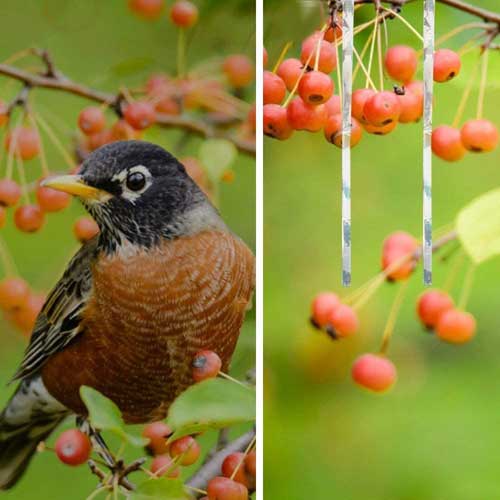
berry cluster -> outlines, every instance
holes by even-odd
[[[342,338],[351,336],[356,333],[359,327],[359,321],[355,310],[351,307],[342,303],[337,295],[331,292],[324,292],[317,295],[314,299],[311,306],[311,321],[315,327],[324,329],[333,338]]]

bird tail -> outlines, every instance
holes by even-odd
[[[6,490],[15,485],[26,469],[40,442],[45,440],[66,416],[68,412],[48,394],[40,377],[23,381],[5,408],[0,416],[0,490]]]

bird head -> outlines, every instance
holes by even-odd
[[[159,146],[143,141],[119,141],[104,146],[93,152],[84,162],[78,175],[66,175],[47,178],[42,184],[47,187],[69,193],[78,197],[96,221],[101,230],[100,243],[105,249],[112,251],[126,242],[146,247],[154,246],[163,238],[171,239],[195,233],[205,229],[220,228],[223,224],[217,212],[203,193],[189,176],[182,165],[176,158]]]

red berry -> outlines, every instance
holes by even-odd
[[[434,329],[443,313],[453,308],[454,304],[453,299],[446,292],[438,290],[428,290],[421,294],[417,302],[417,314],[420,320],[426,328]]]
[[[93,151],[97,149],[102,146],[111,142],[115,139],[111,130],[106,129],[102,131],[91,135],[86,137],[86,143],[85,141],[86,147],[90,150],[88,151]],[[126,126],[133,130],[130,126]]]
[[[169,478],[176,478],[180,477],[180,470],[170,456],[166,455],[157,455],[153,460],[150,469],[152,473],[159,477],[163,476],[167,476]]]
[[[435,329],[437,336],[441,339],[447,342],[459,344],[467,342],[472,339],[476,331],[476,321],[472,314],[455,309],[449,309],[440,316]]]
[[[86,434],[76,429],[71,429],[62,433],[58,438],[55,444],[55,451],[60,461],[68,465],[77,466],[86,463],[90,457],[91,449],[91,444],[89,439]]]
[[[330,43],[322,39],[321,35],[318,31],[305,39],[302,45],[301,55],[300,58],[303,64],[308,64],[309,67],[315,67],[318,43],[320,44],[318,64],[318,70],[324,73],[330,73],[337,67],[337,60],[334,46]]]
[[[181,107],[178,101],[172,97],[163,97],[156,101],[155,105],[155,111],[162,114],[171,115],[177,115],[181,114]]]
[[[25,306],[29,298],[30,291],[27,283],[23,279],[14,277],[15,278],[6,278],[0,282],[0,307],[5,310],[11,310]]]
[[[333,328],[335,333],[340,337],[347,337],[353,335],[359,329],[359,321],[355,311],[350,307],[344,304],[340,304],[333,312],[329,319],[329,323]]]
[[[146,90],[148,94],[155,96],[159,95],[163,95],[171,89],[172,82],[169,76],[165,74],[161,73],[151,74],[146,83]]]
[[[340,96],[336,95],[332,95],[329,100],[324,103],[327,113],[328,116],[334,115],[340,113],[341,113],[341,101]]]
[[[45,302],[46,298],[43,294],[30,293],[26,302],[19,307],[9,312],[8,317],[23,333],[30,334],[35,326],[36,320]]]
[[[9,119],[8,110],[8,106],[4,101],[0,100],[0,127],[2,127],[7,123]]]
[[[339,113],[328,117],[325,125],[324,132],[326,140],[339,147],[342,147],[342,115]],[[351,120],[351,129],[350,146],[353,147],[359,143],[362,137],[362,129],[358,121],[352,117]]]
[[[102,131],[106,127],[106,122],[104,113],[101,108],[92,106],[83,109],[80,113],[78,119],[78,123],[79,127],[84,134],[89,135],[97,133]]]
[[[227,77],[231,85],[235,88],[245,87],[251,83],[254,77],[254,65],[248,57],[244,55],[236,54],[227,57],[223,64],[223,70]]]
[[[351,112],[352,116],[362,123],[366,123],[366,120],[364,116],[364,107],[367,101],[377,93],[374,90],[367,88],[364,89],[358,89],[353,91],[352,98],[352,110]]]
[[[431,146],[435,155],[442,159],[450,162],[462,159],[466,152],[461,139],[461,135],[459,130],[453,127],[445,125],[442,125],[433,130]]]
[[[393,280],[400,280],[408,278],[415,268],[414,254],[418,247],[418,243],[415,238],[411,235],[402,231],[398,231],[388,236],[383,243],[382,256],[382,269],[385,270],[391,269],[388,275],[388,279]]]
[[[328,21],[329,27],[324,33],[324,37],[323,38],[327,41],[332,42],[341,40],[342,36],[342,21],[339,15],[337,18],[332,21],[332,17],[330,17]]]
[[[312,105],[316,105],[324,103],[332,96],[334,89],[334,85],[332,79],[327,75],[318,71],[312,71],[305,74],[300,81],[298,91],[300,96],[305,103]]]
[[[237,482],[225,477],[215,477],[208,482],[207,491],[209,500],[248,500],[248,491],[246,487]]]
[[[393,363],[388,359],[381,355],[373,354],[368,353],[360,356],[355,361],[352,367],[352,379],[358,384],[370,390],[377,392],[383,392],[393,386],[397,377],[396,369]]]
[[[247,472],[254,478],[255,478],[257,474],[256,467],[256,453],[255,451],[251,451],[247,456],[245,460],[245,464]]]
[[[112,127],[110,131],[110,136],[103,138],[110,142],[122,140],[126,140],[139,139],[141,135],[139,130],[136,129],[132,126],[125,120],[121,119],[116,122]]]
[[[161,14],[163,10],[164,6],[164,0],[129,0],[129,7],[131,11],[140,16],[147,19],[154,19],[158,18]]]
[[[199,459],[201,452],[201,448],[197,441],[191,436],[186,436],[171,442],[170,447],[169,453],[172,458],[179,457],[179,464],[184,466],[188,466],[193,464]]]
[[[298,59],[294,58],[290,58],[282,61],[277,70],[277,75],[282,79],[286,86],[287,90],[291,92],[295,86],[302,73],[303,63]]]
[[[197,353],[192,363],[193,370],[192,371],[193,379],[197,382],[216,377],[220,371],[222,366],[222,362],[219,356],[215,352],[208,350],[204,350]]]
[[[266,48],[264,46],[263,49],[263,67],[266,68],[268,64],[268,53]]]
[[[434,57],[433,77],[435,82],[445,82],[450,80],[459,74],[461,66],[460,56],[455,52],[449,49],[440,49],[435,52]]]
[[[287,108],[287,114],[288,122],[293,129],[298,130],[306,130],[312,132],[316,132],[322,129],[326,122],[327,116],[327,112],[324,105],[312,106],[307,104],[299,97],[295,97],[289,104]]]
[[[268,104],[263,106],[263,130],[265,135],[281,140],[286,140],[293,134],[293,130],[288,121],[288,116],[287,109],[277,104]]]
[[[68,207],[71,201],[71,197],[69,194],[46,187],[38,186],[36,192],[36,196],[38,204],[43,211],[48,212],[55,212],[60,211]]]
[[[385,56],[385,67],[389,75],[395,80],[401,82],[407,82],[411,80],[415,74],[417,69],[417,52],[411,47],[403,45],[398,45],[388,49]]]
[[[14,222],[17,228],[22,231],[30,233],[38,231],[44,225],[45,221],[45,216],[42,210],[36,205],[24,205],[17,208],[14,214]]]
[[[73,231],[75,236],[77,240],[83,243],[87,242],[99,233],[99,228],[96,222],[91,217],[85,216],[81,216],[75,223],[73,227]]]
[[[0,228],[2,228],[5,226],[7,217],[7,213],[6,209],[2,206],[0,204]]]
[[[173,432],[171,428],[163,422],[159,421],[147,425],[144,429],[142,436],[150,440],[147,446],[153,455],[162,455],[168,453],[169,447],[167,444],[167,439],[171,436]]]
[[[247,488],[251,490],[255,489],[255,475],[250,474],[246,469],[246,460],[247,458],[244,453],[236,452],[228,455],[224,460],[222,464],[221,471],[224,476],[229,478],[233,477],[233,480],[243,485]]]
[[[283,100],[286,94],[286,89],[285,85],[283,81],[280,77],[273,73],[269,71],[265,71],[263,75],[263,104],[280,104]]]
[[[393,92],[383,91],[374,95],[367,100],[363,109],[363,114],[366,120],[371,124],[379,127],[387,125],[397,121],[401,111],[401,107],[397,97]]]
[[[313,300],[311,306],[311,318],[318,327],[323,327],[327,326],[335,309],[341,305],[341,303],[337,295],[331,292],[321,292]]]
[[[17,127],[8,133],[5,139],[5,146],[8,151],[12,151],[12,153],[23,160],[28,160],[32,159],[38,155],[40,151],[40,137],[36,129],[28,127]]]
[[[497,147],[499,139],[499,135],[497,127],[493,123],[488,120],[482,119],[477,119],[466,122],[461,129],[461,141],[466,149],[473,152],[488,152],[492,151]]]
[[[391,132],[395,129],[397,125],[396,121],[393,122],[382,126],[377,126],[369,123],[365,123],[363,126],[366,132],[371,134],[378,135],[383,136],[381,135],[386,135]]]
[[[0,205],[7,207],[11,207],[17,203],[21,197],[22,193],[20,186],[14,181],[10,179],[5,178],[0,180]]]
[[[192,2],[184,0],[177,0],[171,8],[170,13],[170,18],[174,24],[182,28],[188,28],[193,26],[197,22],[199,14],[198,9]]]
[[[413,81],[405,84],[405,87],[406,91],[409,91],[416,95],[421,97],[423,104],[423,96],[424,92],[423,87],[423,82],[418,80]]]
[[[127,123],[137,130],[143,130],[153,125],[156,120],[156,115],[154,106],[151,103],[143,101],[137,101],[127,105],[124,111],[123,116]]]
[[[398,95],[397,97],[399,101],[401,107],[401,111],[399,117],[399,123],[405,123],[416,122],[422,117],[423,111],[423,98],[420,96],[406,89],[404,95]]]

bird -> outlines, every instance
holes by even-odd
[[[81,386],[91,386],[119,406],[126,424],[147,423],[165,418],[171,401],[192,384],[192,362],[198,351],[211,349],[221,357],[223,371],[227,371],[246,313],[250,309],[255,282],[255,258],[248,246],[226,226],[220,214],[174,156],[159,146],[145,141],[129,140],[106,144],[89,155],[78,173],[46,178],[44,186],[75,195],[99,225],[100,233],[80,248],[49,295],[37,319],[21,364],[13,378],[19,385],[0,416],[0,489],[9,489],[20,479],[38,446],[68,415],[85,416],[86,410],[79,393]]]

